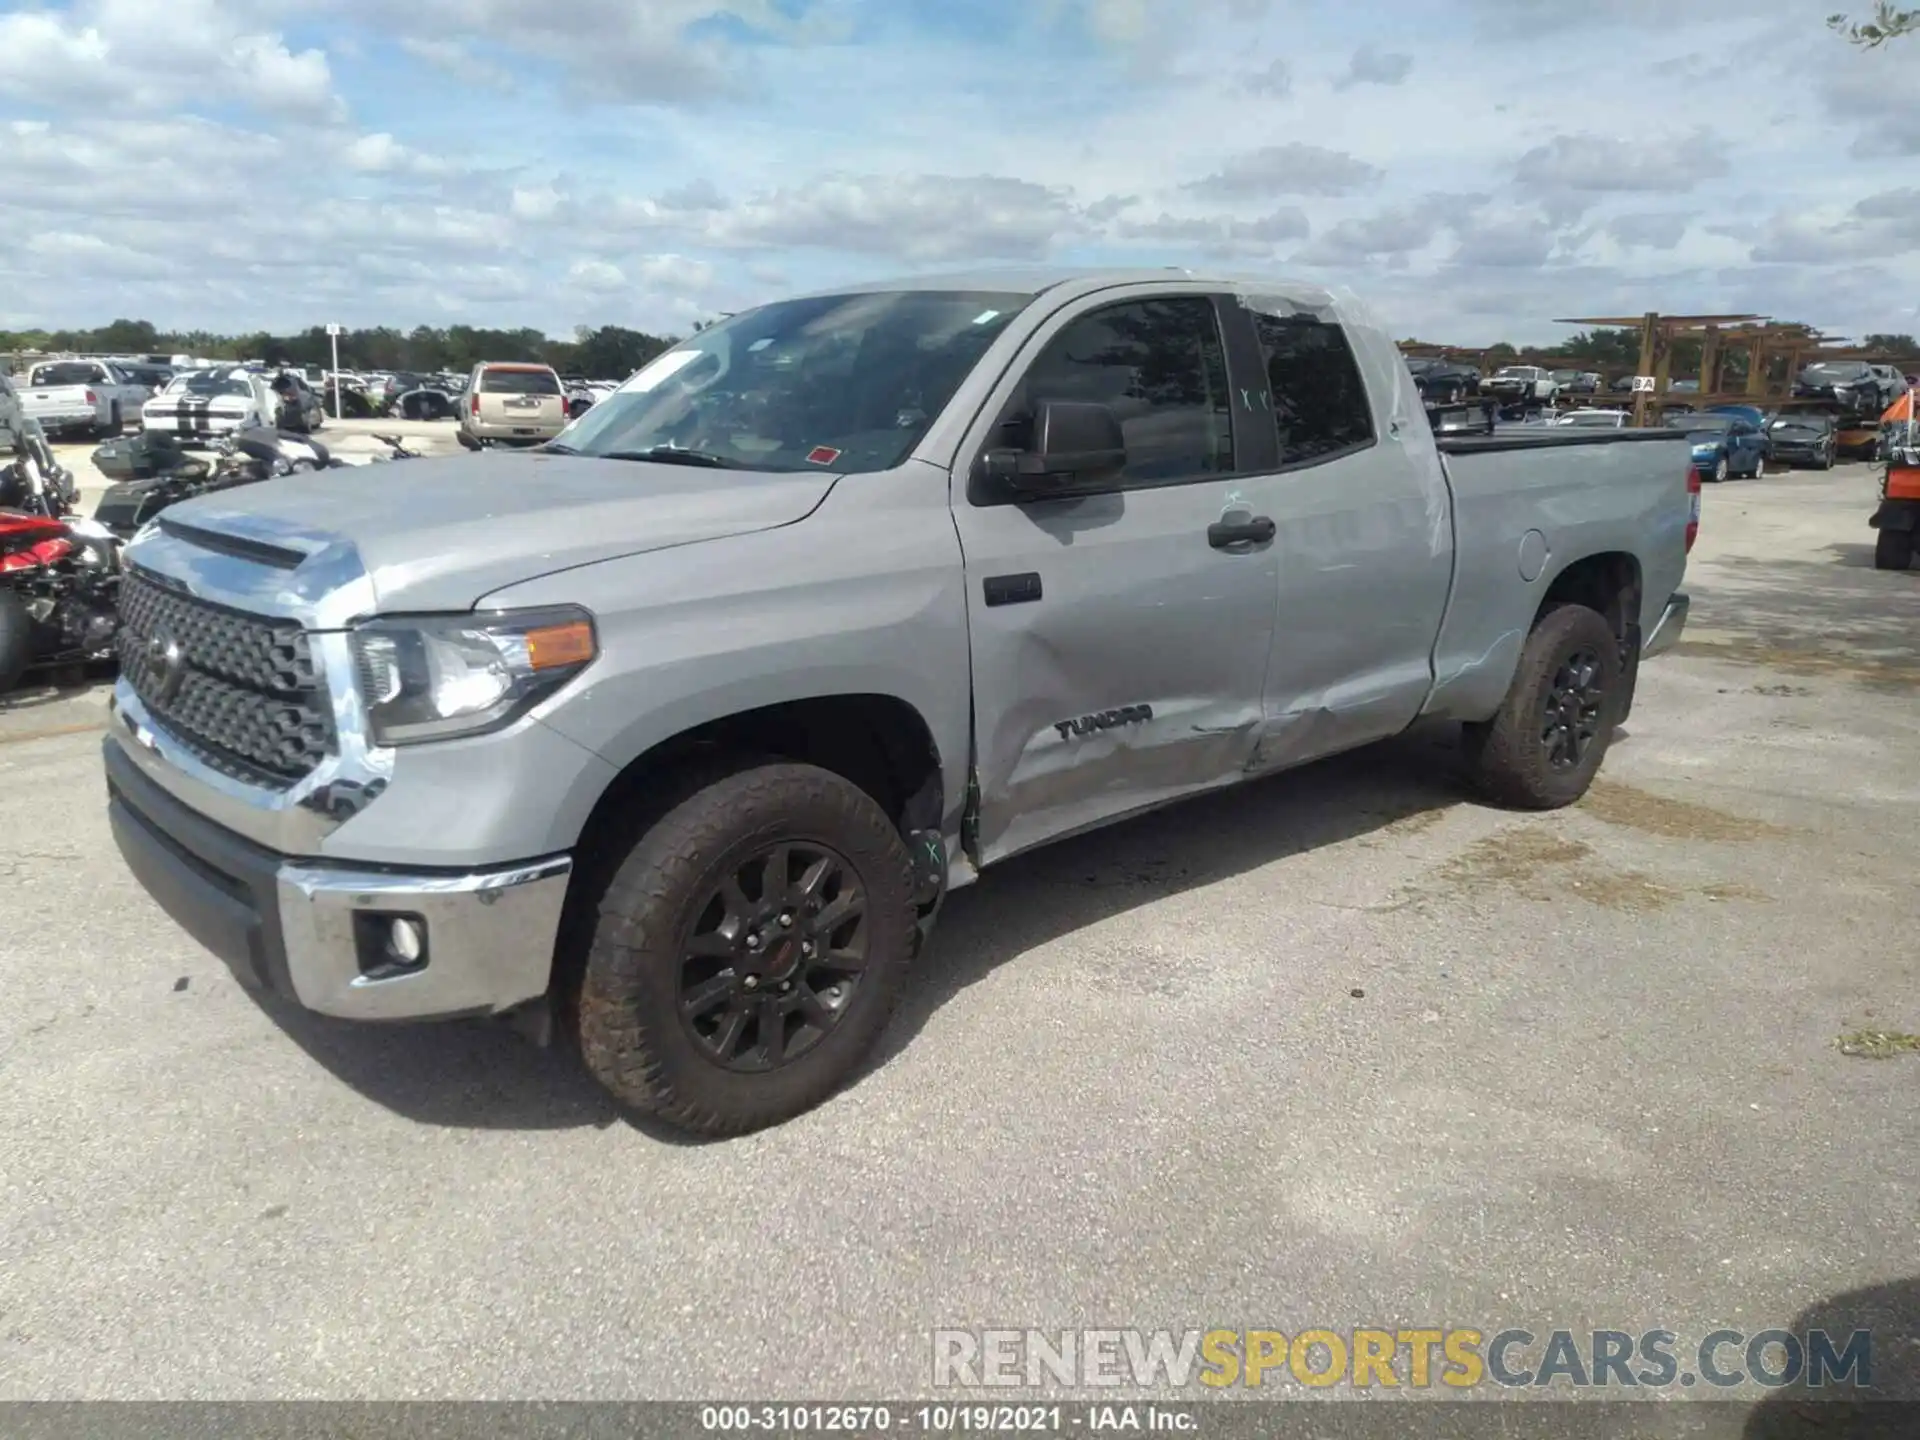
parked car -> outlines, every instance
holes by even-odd
[[[246,428],[273,427],[278,415],[278,402],[269,387],[268,377],[241,367],[189,370],[175,377],[165,390],[148,401],[141,410],[143,428],[150,431],[164,430],[183,442],[205,442]]]
[[[1667,428],[1688,434],[1692,443],[1692,462],[1703,478],[1717,482],[1733,478],[1760,478],[1765,472],[1768,445],[1766,435],[1754,421],[1741,416],[1701,412],[1667,416]]]
[[[498,444],[526,446],[554,439],[568,423],[565,393],[557,373],[548,365],[517,363],[482,363],[474,367],[461,397],[458,441],[469,449]]]
[[[125,420],[136,414],[149,392],[109,362],[94,360],[41,361],[28,369],[19,391],[24,412],[37,421],[49,436],[78,433],[101,436],[119,434]]]
[[[1318,288],[1173,271],[919,277],[772,303],[714,322],[653,361],[543,452],[411,460],[405,486],[371,466],[187,500],[129,547],[128,638],[104,748],[112,828],[131,871],[164,908],[251,984],[323,1013],[367,1020],[519,1012],[530,1030],[571,1029],[586,1065],[622,1104],[702,1133],[735,1133],[782,1121],[823,1100],[870,1055],[948,892],[1016,854],[1147,809],[1397,734],[1420,718],[1464,722],[1468,774],[1495,801],[1531,810],[1567,806],[1586,791],[1632,703],[1638,664],[1676,642],[1700,494],[1678,433],[1433,437],[1406,396],[1406,372],[1389,334]]]
[[[1478,394],[1481,382],[1480,372],[1474,367],[1458,361],[1432,357],[1414,357],[1406,362],[1417,388],[1426,399],[1435,404],[1448,405]]]
[[[1508,366],[1482,382],[1482,389],[1501,400],[1528,403],[1550,403],[1558,397],[1559,389],[1552,373],[1540,367],[1530,366]]]
[[[320,394],[312,388],[302,373],[297,370],[270,372],[266,375],[270,386],[278,374],[286,374],[294,386],[297,394],[300,412],[308,430],[317,430],[323,427],[327,414],[326,406]]]
[[[1877,416],[1909,388],[1905,379],[1894,367],[1858,361],[1823,361],[1805,366],[1797,378],[1793,391],[1795,397],[1831,400],[1845,413]]]
[[[1574,370],[1557,370],[1550,373],[1552,379],[1562,394],[1593,394],[1599,392],[1604,379],[1599,373]]]
[[[1766,430],[1770,443],[1770,458],[1786,465],[1803,465],[1829,471],[1834,467],[1837,451],[1837,430],[1832,417],[1818,412],[1808,411],[1783,414],[1769,420]]]

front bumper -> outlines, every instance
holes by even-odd
[[[244,428],[247,416],[196,411],[183,415],[177,412],[153,413],[143,411],[140,419],[143,431],[170,435],[182,440],[191,440],[224,437]]]
[[[1690,598],[1683,592],[1675,592],[1669,599],[1661,616],[1642,647],[1641,659],[1656,658],[1672,649],[1679,641],[1686,625],[1690,607]]]
[[[500,1013],[546,993],[572,862],[565,854],[513,866],[466,872],[341,865],[282,856],[216,825],[176,800],[139,769],[111,735],[104,743],[111,829],[122,856],[145,890],[179,925],[226,964],[243,986],[282,997],[320,1014],[370,1021],[411,1020]],[[389,926],[398,918],[413,919],[426,933],[420,961],[402,966],[383,949]]]

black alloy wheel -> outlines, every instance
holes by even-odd
[[[1605,695],[1602,665],[1598,653],[1582,647],[1569,653],[1557,668],[1548,687],[1541,713],[1541,744],[1548,766],[1557,771],[1574,771],[1581,766],[1600,731]]]
[[[759,848],[730,868],[706,900],[682,948],[677,997],[680,1017],[706,1059],[730,1071],[760,1072],[779,1068],[807,1054],[839,1024],[868,966],[867,890],[851,862],[835,849],[815,841],[791,840]]]

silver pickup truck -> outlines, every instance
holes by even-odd
[[[544,447],[275,481],[176,505],[126,552],[123,665],[104,751],[113,832],[148,892],[246,984],[325,1014],[374,1021],[503,1014],[576,1041],[588,1067],[621,1102],[701,1133],[732,1133],[779,1121],[819,1102],[864,1061],[947,892],[1018,852],[1169,802],[1397,734],[1420,718],[1463,722],[1471,779],[1497,803],[1546,809],[1582,795],[1631,703],[1638,662],[1672,645],[1688,613],[1680,585],[1698,519],[1698,484],[1679,432],[1524,429],[1438,443],[1393,341],[1352,302],[1319,289],[1176,270],[923,277],[772,303],[717,323],[661,356]]]

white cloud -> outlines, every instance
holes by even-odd
[[[1205,200],[1230,201],[1276,195],[1339,196],[1365,189],[1380,181],[1382,170],[1349,154],[1315,145],[1294,142],[1268,146],[1232,157],[1221,168],[1205,178],[1187,183],[1184,188]]]
[[[278,34],[248,27],[233,7],[214,0],[81,0],[69,10],[0,13],[0,95],[57,111],[87,108],[134,111],[237,103],[265,113],[311,120],[336,120],[345,116],[325,53],[313,47],[294,52]]]
[[[358,136],[343,145],[343,157],[348,167],[355,172],[371,174],[407,173],[421,175],[435,175],[447,172],[450,168],[447,162],[436,157],[426,155],[400,143],[391,133],[380,132]]]
[[[1254,93],[1279,98],[1291,93],[1293,85],[1293,71],[1284,59],[1275,58],[1259,69],[1248,74],[1242,81],[1246,88]]]
[[[919,264],[979,259],[1031,259],[1046,256],[1057,244],[1086,232],[1086,222],[1069,192],[1009,177],[914,175],[880,176],[836,175],[761,193],[711,217],[706,233],[712,244],[756,248],[811,247]]]
[[[470,46],[458,40],[408,35],[401,38],[399,44],[404,51],[436,69],[470,85],[510,91],[516,87],[514,77],[508,69],[476,55]]]
[[[1387,0],[1358,10],[1286,0],[1048,0],[1026,7],[948,7],[932,28],[923,10],[854,0],[577,0],[562,14],[514,0],[41,0],[27,8],[0,0],[0,122],[14,244],[0,260],[0,320],[67,325],[141,312],[161,323],[243,329],[335,318],[357,323],[673,324],[768,297],[907,268],[1015,260],[1238,264],[1356,286],[1393,328],[1463,342],[1552,338],[1552,314],[1745,308],[1853,332],[1915,328],[1897,303],[1920,229],[1906,163],[1920,153],[1920,97],[1909,54],[1864,54],[1834,39],[1802,0],[1623,0],[1543,7],[1532,0]]]
[[[1336,89],[1349,89],[1359,85],[1398,86],[1407,79],[1413,69],[1413,57],[1403,53],[1382,51],[1371,45],[1364,45],[1352,55],[1346,73],[1336,84]]]

